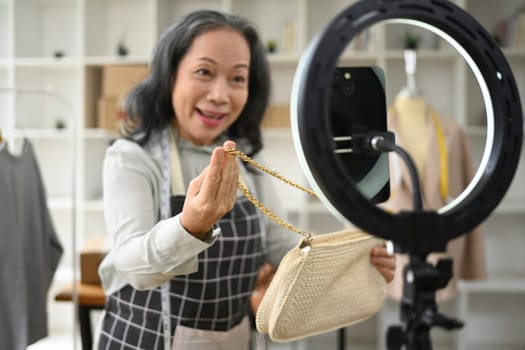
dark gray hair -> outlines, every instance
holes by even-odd
[[[239,118],[226,130],[229,137],[247,142],[251,149],[245,150],[253,156],[262,148],[260,124],[269,100],[270,90],[270,73],[265,49],[254,25],[240,16],[207,10],[200,10],[187,15],[167,29],[160,39],[154,51],[148,77],[131,91],[126,100],[126,117],[123,130],[124,135],[143,145],[150,137],[152,131],[161,129],[172,122],[175,114],[172,104],[172,93],[173,79],[178,69],[180,62],[196,37],[203,33],[222,28],[228,28],[243,34],[249,46],[251,56],[249,78],[248,97],[247,102]]]

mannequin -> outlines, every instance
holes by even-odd
[[[411,155],[416,165],[420,177],[424,176],[424,170],[425,151],[427,147],[428,139],[425,137],[428,129],[427,106],[426,100],[421,92],[417,87],[416,80],[416,49],[408,49],[404,51],[405,64],[405,68],[407,83],[397,96],[392,106],[394,113],[398,116],[397,123],[397,131],[399,135],[404,141],[405,148]]]
[[[413,97],[400,95],[396,99],[393,104],[393,108],[397,117],[397,133],[404,141],[405,148],[411,155],[416,165],[420,177],[424,177],[425,171],[424,165],[428,143],[427,137],[428,129],[427,104],[426,99],[419,95]]]
[[[472,178],[471,161],[468,140],[459,125],[453,120],[439,117],[415,84],[415,50],[406,61],[407,84],[396,97],[389,109],[388,128],[396,133],[396,142],[411,155],[416,165],[420,179],[424,210],[436,210],[442,207],[452,198],[460,194]],[[446,300],[455,295],[457,279],[481,279],[486,277],[483,240],[482,232],[478,228],[449,242],[446,253],[430,254],[428,260],[434,264],[441,256],[453,257],[453,277],[447,287],[438,291],[436,297],[438,301]],[[387,209],[395,212],[412,209],[411,184],[406,167],[395,157],[391,157],[391,198],[383,205]],[[399,301],[402,294],[402,271],[409,258],[405,255],[398,255],[394,280],[388,286],[388,296]]]

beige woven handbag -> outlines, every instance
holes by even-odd
[[[276,273],[259,306],[256,317],[256,325],[259,332],[268,334],[273,341],[282,342],[294,340],[330,331],[363,321],[378,312],[384,302],[386,281],[370,261],[370,252],[373,247],[383,241],[356,229],[351,229],[313,236],[296,228],[275,215],[254,197],[243,184],[239,182],[239,187],[246,197],[268,216],[289,229],[304,236],[296,246],[285,255],[278,268]],[[286,179],[281,175],[256,162],[238,150],[229,149],[225,150],[269,174],[295,187],[314,195],[315,193]]]

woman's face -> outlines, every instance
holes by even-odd
[[[176,75],[172,93],[172,102],[175,112],[174,122],[179,131],[181,137],[194,143],[200,145],[212,144],[216,138],[237,120],[247,101],[248,95],[250,52],[248,44],[242,34],[228,29],[219,29],[203,33],[196,37],[185,55],[180,62]]]

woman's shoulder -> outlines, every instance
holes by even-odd
[[[125,153],[132,152],[140,152],[144,148],[136,142],[129,139],[123,138],[118,138],[112,142],[108,148],[108,151],[115,152],[121,152]]]
[[[133,156],[150,156],[156,153],[160,150],[160,133],[152,133],[150,137],[146,143],[142,145],[135,141],[131,139],[125,138],[120,138],[114,141],[107,149],[107,153],[111,153],[120,154],[124,156],[130,155]]]
[[[106,151],[106,162],[116,161],[118,162],[127,163],[129,167],[134,164],[147,165],[150,167],[158,168],[161,161],[162,163],[162,154],[160,142],[157,133],[150,138],[146,144],[142,145],[130,139],[120,138],[116,140],[110,145]]]
[[[121,138],[116,140],[107,148],[106,153],[106,159],[118,158],[121,159],[133,159],[148,158],[148,153],[147,155],[146,149],[139,144],[131,140]]]

